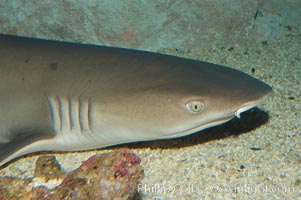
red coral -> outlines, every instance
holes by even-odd
[[[65,177],[67,178],[64,178],[60,185],[63,186],[61,185],[66,185],[69,180],[70,182],[70,177]]]
[[[139,157],[133,153],[128,151],[125,151],[123,154],[124,157],[126,158],[127,162],[134,166],[138,164],[140,164],[141,161]]]
[[[121,161],[114,167],[114,172],[115,170],[114,174],[115,178],[127,176],[129,175],[127,168],[126,170],[127,164],[127,162],[123,160]]]
[[[82,163],[80,167],[81,168],[85,169],[84,170],[88,168],[95,162],[97,157],[95,156],[97,155],[95,155],[91,157],[87,160],[83,162]]]
[[[123,160],[119,162],[114,168],[115,171],[126,167],[127,162]]]
[[[120,178],[129,176],[129,173],[127,169],[118,169],[120,170],[116,170],[114,174],[115,179],[116,178]]]

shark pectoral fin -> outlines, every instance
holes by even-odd
[[[17,137],[12,140],[9,142],[0,144],[0,166],[1,166],[10,161],[20,156],[30,153],[39,151],[46,150],[49,148],[47,144],[48,140],[54,137],[53,134],[46,134],[36,133],[34,134],[23,134],[27,136],[19,137]]]

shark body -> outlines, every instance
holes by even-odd
[[[122,143],[178,137],[190,134],[228,121],[243,112],[256,106],[264,100],[272,91],[270,86],[240,71],[211,63],[144,51],[45,40],[5,35],[0,35],[0,166],[17,157],[30,153],[40,151],[70,151],[94,149]]]

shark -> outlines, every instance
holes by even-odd
[[[237,70],[228,67],[207,62],[140,50],[40,39],[0,34],[0,167],[5,164],[23,155],[43,151],[74,151],[95,149],[125,143],[151,140],[175,138],[194,133],[226,122],[246,111],[257,106],[267,98],[272,92],[271,87],[265,83]]]

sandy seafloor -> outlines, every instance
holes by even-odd
[[[175,51],[163,50],[161,52],[208,61],[234,67],[264,81],[273,87],[274,94],[261,105],[259,110],[255,109],[242,115],[241,119],[235,119],[223,125],[200,132],[196,134],[178,139],[122,145],[130,148],[140,156],[145,173],[145,177],[140,187],[139,198],[144,199],[288,199],[301,199],[301,50],[301,28],[292,28],[280,39],[264,42],[247,40],[245,44],[205,51],[179,50]],[[22,177],[29,177],[33,176],[34,163],[40,154],[19,159],[0,171],[0,176],[8,175]],[[115,149],[109,149],[77,153],[55,154],[63,169],[69,171],[78,167],[82,161],[96,153],[104,153]],[[254,74],[252,68],[256,69]]]

